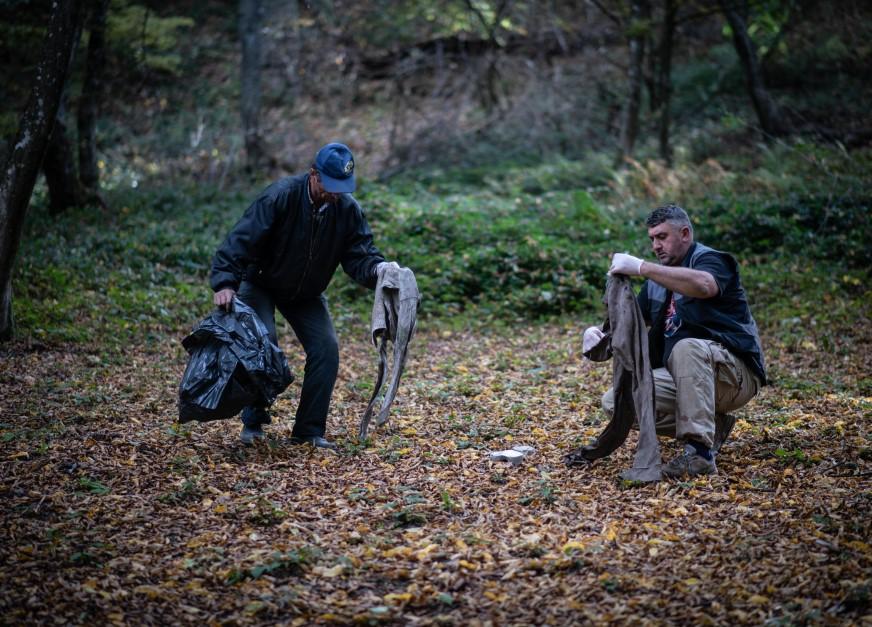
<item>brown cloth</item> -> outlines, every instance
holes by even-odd
[[[396,395],[408,352],[408,346],[416,328],[417,311],[420,303],[420,296],[414,274],[410,269],[400,267],[394,263],[382,265],[379,269],[372,316],[371,333],[373,344],[379,347],[379,366],[375,388],[359,427],[359,439],[365,439],[374,412],[377,398],[384,383],[387,366],[387,341],[393,342],[393,362],[390,383],[382,401],[375,423],[380,426],[387,422],[390,407]]]
[[[628,279],[622,275],[614,275],[608,279],[605,300],[609,313],[603,325],[604,338],[584,356],[596,361],[603,361],[613,356],[614,395],[615,409],[612,419],[593,444],[580,447],[565,456],[568,464],[586,463],[609,455],[624,443],[635,420],[639,427],[639,436],[633,467],[621,473],[621,477],[626,480],[647,482],[661,480],[661,457],[655,429],[655,403],[653,378],[649,357],[648,336],[643,317]]]

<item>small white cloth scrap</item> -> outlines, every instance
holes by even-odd
[[[528,456],[533,453],[535,449],[533,447],[525,445],[518,445],[508,449],[489,453],[489,459],[493,461],[507,461],[514,465],[518,465]]]

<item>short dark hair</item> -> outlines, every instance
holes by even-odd
[[[693,233],[693,228],[688,215],[685,210],[676,204],[672,203],[668,203],[654,209],[648,216],[646,220],[646,227],[652,228],[666,222],[680,227],[687,226]]]

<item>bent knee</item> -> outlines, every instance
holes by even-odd
[[[687,338],[676,343],[671,352],[668,359],[667,368],[675,379],[675,367],[691,367],[691,364],[695,364],[712,363],[713,359],[709,341],[692,338]]]
[[[670,360],[674,356],[680,358],[693,355],[710,355],[709,341],[695,338],[686,338],[677,342],[674,346],[670,354]]]
[[[329,363],[334,363],[338,364],[339,356],[339,350],[338,341],[335,336],[329,336],[319,340],[319,341],[308,348],[307,355],[307,360]]]

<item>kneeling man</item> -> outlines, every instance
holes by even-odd
[[[620,252],[613,255],[609,274],[621,274],[646,278],[636,298],[649,329],[649,351],[655,387],[656,428],[659,435],[669,435],[685,442],[684,452],[664,466],[663,473],[674,478],[716,473],[715,454],[732,426],[732,418],[726,413],[745,406],[767,381],[758,331],[739,278],[738,265],[733,257],[694,241],[693,228],[686,212],[678,205],[670,204],[655,209],[646,220],[652,248],[660,263],[656,264]],[[586,354],[604,336],[598,326],[585,330],[583,348]],[[610,415],[614,412],[613,393],[611,389],[602,398],[603,409]]]

